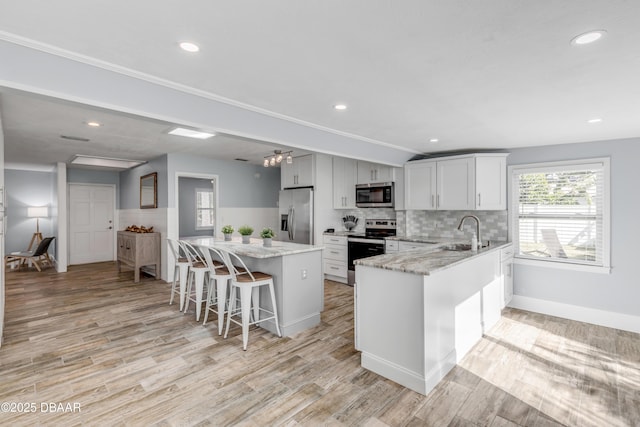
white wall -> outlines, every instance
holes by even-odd
[[[640,138],[632,139],[514,149],[507,159],[509,165],[599,157],[611,157],[611,274],[590,273],[526,265],[516,265],[514,269],[514,305],[559,316],[640,332],[640,282],[638,270],[638,245],[640,233],[638,217],[640,213],[640,193],[637,182],[637,173],[640,162]]]

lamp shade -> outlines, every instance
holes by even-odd
[[[48,207],[44,206],[45,207],[28,207],[27,210],[27,216],[31,218],[44,218],[48,217]]]

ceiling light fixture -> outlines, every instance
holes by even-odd
[[[70,163],[77,165],[92,166],[121,169],[128,169],[145,163],[147,161],[112,158],[84,155],[75,155]]]
[[[194,53],[198,52],[200,50],[199,46],[191,42],[184,41],[179,43],[180,48],[187,52]]]
[[[606,30],[593,30],[588,32],[581,34],[575,37],[571,40],[571,44],[576,45],[583,45],[592,43],[602,38],[606,34]]]
[[[90,122],[86,122],[86,126],[87,125],[91,127],[98,127],[102,126],[102,124],[98,122],[94,121],[88,121]]]
[[[216,135],[213,133],[204,132],[178,127],[168,132],[168,134],[177,136],[181,136],[186,137],[198,139],[207,139]]]
[[[602,122],[602,119],[600,118],[592,118],[588,120],[587,119],[587,123],[591,124],[600,123]]]
[[[347,108],[348,107],[344,104],[336,104],[335,106],[334,104],[334,109],[337,110],[346,110]]]
[[[431,143],[435,143],[439,142],[439,139],[437,138],[432,138],[428,141]]]
[[[292,151],[284,152],[280,150],[274,150],[274,154],[270,155],[264,157],[263,166],[265,167],[274,166],[281,163],[284,158],[287,164],[293,164]]]

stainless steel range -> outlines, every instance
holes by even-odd
[[[385,237],[396,235],[396,220],[392,219],[367,219],[365,222],[365,233],[353,234],[348,237],[348,284],[352,286],[355,282],[355,269],[354,260],[384,254],[385,250]]]

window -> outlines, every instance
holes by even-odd
[[[213,189],[196,189],[196,230],[205,229],[213,229],[215,225],[215,201]]]
[[[521,260],[544,261],[555,263],[555,266],[571,266],[577,269],[586,266],[589,271],[591,266],[609,269],[609,159],[587,159],[587,160],[511,166],[510,170],[511,182],[511,205],[512,237],[515,246],[516,256]]]

